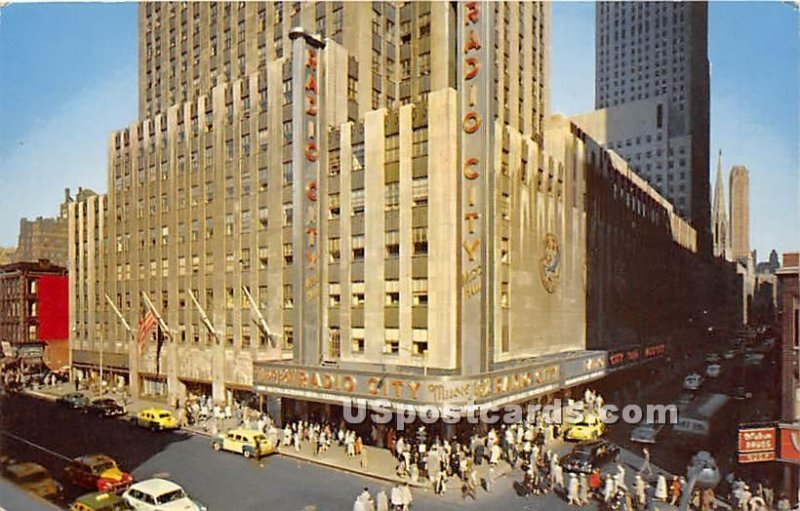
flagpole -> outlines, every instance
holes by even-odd
[[[133,339],[133,333],[128,323],[113,301],[110,298],[106,293],[105,298],[127,331]],[[99,356],[101,388],[102,389],[103,376],[104,354],[104,340],[101,339]]]
[[[190,298],[199,312],[201,316],[201,320],[206,327],[209,331],[215,338],[219,339],[219,334],[212,324],[210,319],[194,295],[190,288],[186,290]]]
[[[147,294],[143,291],[140,292],[145,302],[153,314],[156,318],[160,326],[165,333],[171,337],[171,333],[165,322],[152,303]]]
[[[256,315],[259,320],[259,324],[267,337],[268,342],[274,347],[276,343],[273,343],[275,336],[271,333],[267,323],[263,315],[259,309],[254,299],[249,291],[246,286],[242,286],[242,289],[248,300],[250,304],[251,308]]]

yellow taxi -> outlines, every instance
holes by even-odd
[[[3,470],[3,475],[13,483],[25,490],[42,498],[49,499],[53,499],[59,497],[62,492],[62,487],[51,476],[46,468],[38,464],[30,462],[20,462],[8,465]]]
[[[137,425],[154,430],[161,430],[178,429],[178,422],[175,416],[168,410],[155,408],[148,408],[140,411],[137,415],[136,421]]]
[[[597,415],[587,415],[580,421],[569,426],[564,437],[568,440],[576,440],[578,441],[593,440],[600,438],[605,432],[606,426]]]
[[[118,495],[104,492],[94,492],[82,496],[75,500],[69,509],[71,511],[126,511],[134,509]]]
[[[275,448],[271,441],[262,433],[256,430],[240,429],[233,429],[222,435],[220,435],[212,441],[212,448],[217,451],[224,450],[241,454],[248,458],[252,457],[257,458],[275,453]]]

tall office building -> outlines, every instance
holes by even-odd
[[[732,167],[729,180],[729,187],[730,213],[729,217],[731,236],[730,234],[731,255],[734,260],[746,260],[752,257],[749,242],[749,173],[747,167],[738,165]]]
[[[222,399],[241,391],[331,403],[343,396],[391,391],[398,401],[425,403],[527,399],[602,376],[605,354],[585,351],[585,222],[582,172],[568,172],[544,151],[544,120],[547,112],[549,9],[546,3],[341,2],[237,3],[145,3],[140,6],[140,119],[109,137],[109,198],[73,208],[72,249],[104,253],[88,285],[74,287],[87,318],[73,342],[90,372],[96,371],[101,344],[105,359],[124,363],[133,392],[178,397],[188,389]],[[128,339],[147,308],[159,312],[164,339],[152,333],[141,349]],[[93,231],[104,220],[107,250],[78,240],[101,239]],[[369,374],[385,377],[388,385],[379,387]]]
[[[596,68],[595,107],[604,112],[605,130],[599,140],[623,156],[637,172],[674,204],[679,214],[690,220],[697,230],[701,251],[711,252],[709,188],[709,107],[708,18],[706,2],[599,2],[596,7]]]

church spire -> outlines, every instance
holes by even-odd
[[[712,201],[712,224],[713,252],[715,257],[721,257],[730,260],[729,234],[729,227],[725,202],[724,181],[722,175],[722,150],[720,149],[718,155],[716,178],[714,191],[714,195]]]

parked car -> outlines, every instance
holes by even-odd
[[[178,428],[178,424],[177,420],[173,414],[167,410],[155,408],[148,408],[140,411],[137,416],[136,422],[139,426],[149,428],[153,430],[161,430],[176,429]]]
[[[212,448],[217,451],[224,450],[242,454],[246,458],[266,456],[275,452],[275,448],[267,437],[259,431],[243,429],[234,429],[212,440]]]
[[[108,398],[99,398],[92,401],[85,409],[88,413],[92,413],[102,417],[111,417],[125,415],[126,411],[124,407],[118,404],[114,399]]]
[[[63,490],[62,486],[53,479],[46,468],[36,463],[28,462],[20,462],[10,464],[3,469],[3,476],[13,483],[27,491],[45,499],[54,499],[59,498]]]
[[[75,500],[70,507],[70,511],[129,511],[133,509],[128,503],[123,500],[121,496],[112,493],[100,492],[94,492],[82,496]]]
[[[720,375],[721,370],[721,366],[718,364],[711,364],[707,366],[706,371],[706,375],[710,378],[718,378]]]
[[[82,393],[75,392],[77,393],[71,393],[61,396],[57,400],[57,402],[66,406],[73,409],[81,409],[89,405],[90,401],[88,397]]]
[[[720,361],[720,356],[716,353],[709,353],[708,355],[707,353],[705,360],[709,363],[715,363]]]
[[[103,454],[93,454],[76,458],[66,465],[63,471],[63,480],[71,485],[91,490],[103,492],[121,493],[132,483],[133,477],[128,473],[121,470],[113,459]]]
[[[654,444],[665,424],[662,423],[646,421],[642,421],[639,425],[632,430],[630,437],[630,441],[641,443]]]
[[[726,360],[730,360],[736,357],[736,351],[731,349],[732,350],[728,350],[723,353],[723,358]]]
[[[683,384],[683,388],[687,390],[698,390],[702,384],[703,380],[702,376],[696,373],[693,373],[686,376]]]
[[[571,472],[591,473],[595,468],[600,469],[605,463],[618,460],[620,452],[619,447],[605,440],[595,440],[597,441],[584,442],[577,444],[570,453],[564,456],[561,460],[561,464],[564,469]]]
[[[595,440],[599,438],[605,433],[606,427],[605,425],[598,416],[590,415],[583,418],[583,421],[570,425],[566,432],[565,437],[568,440],[576,440],[580,441],[589,440]]]
[[[189,497],[182,487],[170,481],[159,478],[154,478],[135,483],[123,493],[123,498],[135,511],[207,511],[207,507]]]

